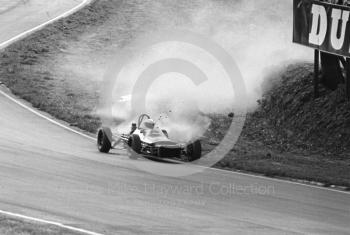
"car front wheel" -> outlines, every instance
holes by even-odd
[[[97,138],[97,146],[99,151],[103,153],[108,153],[110,151],[111,147],[111,143],[106,133],[102,128],[101,130],[99,130]]]
[[[129,144],[134,151],[139,154],[141,153],[142,145],[141,146],[141,141],[139,136],[135,134],[134,134],[130,137],[129,142]]]

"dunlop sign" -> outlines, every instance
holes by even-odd
[[[350,57],[350,8],[346,6],[336,5],[322,2],[315,0],[294,0],[294,19],[293,42],[324,51],[348,57]]]

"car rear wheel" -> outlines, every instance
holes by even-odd
[[[129,144],[134,151],[139,154],[140,152],[141,154],[142,144],[141,146],[141,141],[139,136],[135,134],[134,134],[130,137],[131,139],[129,141],[130,144]]]
[[[201,158],[202,149],[201,146],[201,142],[198,140],[194,142],[188,145],[187,145],[186,149],[185,160],[189,162],[191,162],[197,160]]]
[[[108,153],[110,151],[111,147],[111,143],[108,137],[106,132],[102,129],[100,130],[99,130],[97,138],[97,146],[99,151],[103,153]]]

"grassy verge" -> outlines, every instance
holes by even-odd
[[[101,123],[96,113],[99,95],[99,83],[97,77],[101,77],[101,72],[96,64],[106,62],[109,52],[115,47],[121,47],[129,42],[137,33],[154,24],[154,16],[159,11],[152,11],[152,6],[141,4],[154,4],[139,2],[133,6],[131,2],[119,1],[95,1],[93,4],[65,19],[59,21],[34,34],[29,37],[10,46],[0,53],[0,80],[17,95],[32,103],[37,108],[80,128],[94,133]],[[306,64],[297,64],[275,75],[274,87],[269,88],[257,111],[249,114],[242,135],[234,148],[216,167],[233,170],[240,170],[258,173],[273,177],[288,177],[297,179],[321,182],[327,186],[332,184],[350,187],[350,164],[347,133],[349,120],[346,102],[337,99],[338,94],[326,92],[317,100],[310,99],[312,70],[311,66]],[[208,139],[204,143],[204,150],[209,151],[215,147],[222,137],[231,119],[225,115],[212,116],[211,132],[207,133]],[[317,110],[323,110],[323,116],[329,116],[320,123],[321,129],[314,125],[320,115]],[[334,113],[337,118],[334,126],[330,125]],[[330,132],[335,128],[341,132],[341,136]],[[314,132],[306,131],[313,127]],[[167,17],[161,23],[165,25]],[[321,134],[323,139],[316,138]],[[115,46],[114,41],[119,42]],[[306,110],[312,110],[311,114]]]
[[[0,234],[5,235],[19,234],[22,235],[44,235],[48,234],[57,235],[63,234],[70,235],[82,235],[82,233],[74,232],[70,230],[66,229],[63,229],[56,226],[51,225],[47,225],[39,223],[30,222],[9,217],[0,216]]]
[[[341,155],[336,155],[322,154],[322,150],[311,150],[298,147],[279,136],[274,125],[270,123],[271,119],[265,116],[262,116],[257,113],[249,113],[246,122],[243,132],[235,146],[215,167],[230,170],[238,170],[246,172],[252,172],[264,175],[270,177],[281,177],[314,182],[315,183],[321,183],[325,186],[338,185],[350,189],[350,177],[349,173],[350,165],[350,161],[348,157],[344,157],[345,153]],[[217,125],[224,126],[230,122],[230,118],[222,117],[216,122]],[[226,124],[218,124],[221,122],[226,122]],[[204,143],[206,147],[210,144]],[[288,145],[288,149],[283,149]]]
[[[100,12],[108,12],[108,6],[101,4],[93,3],[93,4],[74,14],[67,18],[60,20],[44,29],[37,32],[31,35],[25,39],[17,42],[8,47],[0,53],[0,73],[1,81],[12,90],[14,94],[19,96],[29,102],[35,107],[49,113],[57,118],[68,122],[90,132],[94,132],[100,124],[97,117],[91,115],[91,107],[96,106],[98,101],[96,93],[87,91],[83,89],[75,89],[75,86],[81,86],[81,84],[69,82],[62,77],[64,76],[69,78],[70,74],[60,75],[54,73],[56,61],[52,59],[57,53],[63,53],[67,47],[67,44],[76,40],[77,36],[92,28],[99,26],[106,20],[106,15]]]

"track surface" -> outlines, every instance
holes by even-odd
[[[130,159],[122,149],[107,155],[97,153],[94,142],[51,123],[26,110],[0,94],[0,209],[26,215],[55,221],[98,232],[113,234],[120,233],[165,234],[203,233],[214,234],[222,233],[229,234],[237,233],[258,234],[350,234],[350,194],[306,186],[209,169],[199,174],[189,177],[177,178],[163,177],[138,171],[138,165],[154,167],[162,164],[166,167],[183,167],[167,164],[152,162],[141,159]],[[32,0],[0,15],[0,43],[18,34],[50,19],[78,4],[76,1]],[[246,187],[245,191],[239,190],[228,192],[227,187]],[[177,188],[177,192],[166,192],[170,187]],[[268,193],[263,192],[267,187]]]

